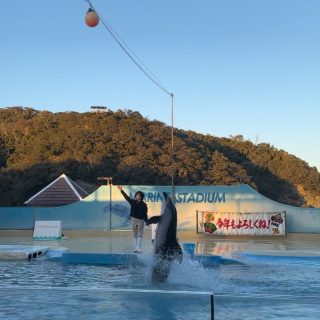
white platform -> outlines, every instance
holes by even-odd
[[[19,245],[0,245],[0,260],[30,260],[35,259],[43,255],[47,252],[48,248],[48,247],[37,246]]]

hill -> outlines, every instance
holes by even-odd
[[[160,185],[171,184],[171,129],[163,123],[146,119],[137,112],[119,110],[115,112],[109,111],[102,113],[81,113],[73,112],[55,113],[20,107],[0,108],[0,206],[19,205],[62,173],[66,174],[78,182],[97,184],[97,176],[112,176],[115,184]],[[309,167],[306,162],[282,150],[278,150],[267,143],[254,144],[237,136],[231,139],[199,134],[195,132],[175,129],[175,148],[174,159],[175,185],[227,185],[245,182],[264,195],[276,201],[291,205],[320,207],[320,175],[315,167]]]

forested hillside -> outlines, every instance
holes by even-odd
[[[171,139],[170,127],[158,121],[149,121],[137,112],[125,111],[98,113],[78,113],[74,112],[54,113],[46,111],[41,112],[30,108],[14,107],[0,109],[0,206],[21,205],[25,200],[55,179],[63,172],[75,181],[96,184],[98,176],[112,176],[115,184],[160,185],[171,184]],[[191,131],[175,130],[175,150],[174,157],[175,185],[227,185],[241,183],[247,183],[264,195],[274,200],[291,205],[320,207],[320,175],[315,167],[309,167],[306,162],[282,150],[277,150],[265,142],[257,145],[239,138],[231,139],[199,134]]]

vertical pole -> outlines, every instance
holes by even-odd
[[[213,293],[210,297],[211,307],[211,320],[214,320],[214,298]]]
[[[172,199],[175,204],[174,182],[174,94],[172,93],[170,94],[171,98],[171,189]]]
[[[238,196],[237,203],[237,213],[241,212],[240,211],[240,185],[238,181],[237,190],[237,198]]]
[[[109,196],[110,201],[109,204],[110,204],[109,207],[109,228],[111,232],[112,228],[112,188],[111,190],[112,186],[112,180],[110,179],[108,180],[109,188],[109,193],[110,191]]]
[[[196,233],[198,234],[199,233],[198,228],[198,210],[196,210]]]

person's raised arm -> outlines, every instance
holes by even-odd
[[[132,199],[127,195],[123,189],[123,186],[119,185],[117,186],[121,193],[128,202],[131,203],[132,201]]]

